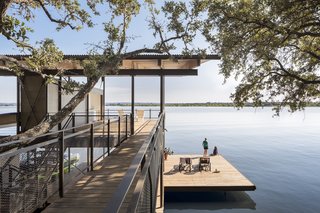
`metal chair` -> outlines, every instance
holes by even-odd
[[[207,171],[211,171],[211,166],[210,157],[200,157],[199,162],[199,171],[201,172],[203,170]]]
[[[192,161],[190,157],[184,158],[181,157],[180,159],[179,166],[179,171],[181,172],[183,170],[190,172],[191,172],[192,168]]]

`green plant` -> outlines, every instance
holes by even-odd
[[[174,152],[169,148],[171,147],[165,147],[164,152],[164,154],[172,155]]]

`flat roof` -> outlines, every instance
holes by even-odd
[[[123,60],[121,65],[117,73],[112,74],[108,74],[108,76],[129,75],[136,75],[140,76],[157,75],[176,76],[197,75],[197,67],[206,62],[212,60],[219,60],[221,56],[215,55],[207,55],[203,57],[196,55],[185,56],[181,55],[170,55],[172,56],[161,54],[141,54],[129,57]],[[84,76],[83,69],[81,65],[81,61],[86,59],[90,57],[90,55],[64,55],[64,61],[55,66],[66,70],[65,73],[66,76]],[[5,55],[22,61],[30,55]],[[45,70],[45,74],[53,74],[53,75],[57,73],[57,68],[49,68]],[[11,72],[4,70],[0,70],[0,76],[14,76]]]

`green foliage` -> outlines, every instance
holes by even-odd
[[[190,33],[197,29],[210,45],[208,49],[222,55],[221,72],[225,78],[234,77],[241,81],[237,87],[235,93],[231,96],[236,106],[241,107],[247,102],[253,102],[254,106],[261,106],[263,102],[280,102],[275,108],[277,114],[283,106],[289,106],[291,111],[303,109],[307,102],[319,101],[320,95],[320,78],[319,74],[320,56],[320,23],[319,14],[320,8],[318,0],[301,1],[295,0],[290,1],[284,0],[265,0],[261,1],[247,0],[218,0],[214,1],[204,0],[193,0],[188,3],[184,1],[169,1],[165,3],[164,10],[169,20],[167,27],[169,31],[178,34]],[[189,36],[185,43],[189,42],[196,37]],[[194,18],[186,22],[189,17]]]
[[[55,65],[63,60],[63,52],[58,49],[55,45],[53,41],[53,40],[48,39],[43,41],[39,42],[40,47],[38,48],[33,48],[31,56],[25,59],[29,66],[35,71],[40,72],[45,68],[50,68],[55,67]]]

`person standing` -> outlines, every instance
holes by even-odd
[[[204,152],[204,156],[207,156],[208,146],[208,142],[206,137],[202,144],[203,146]]]

